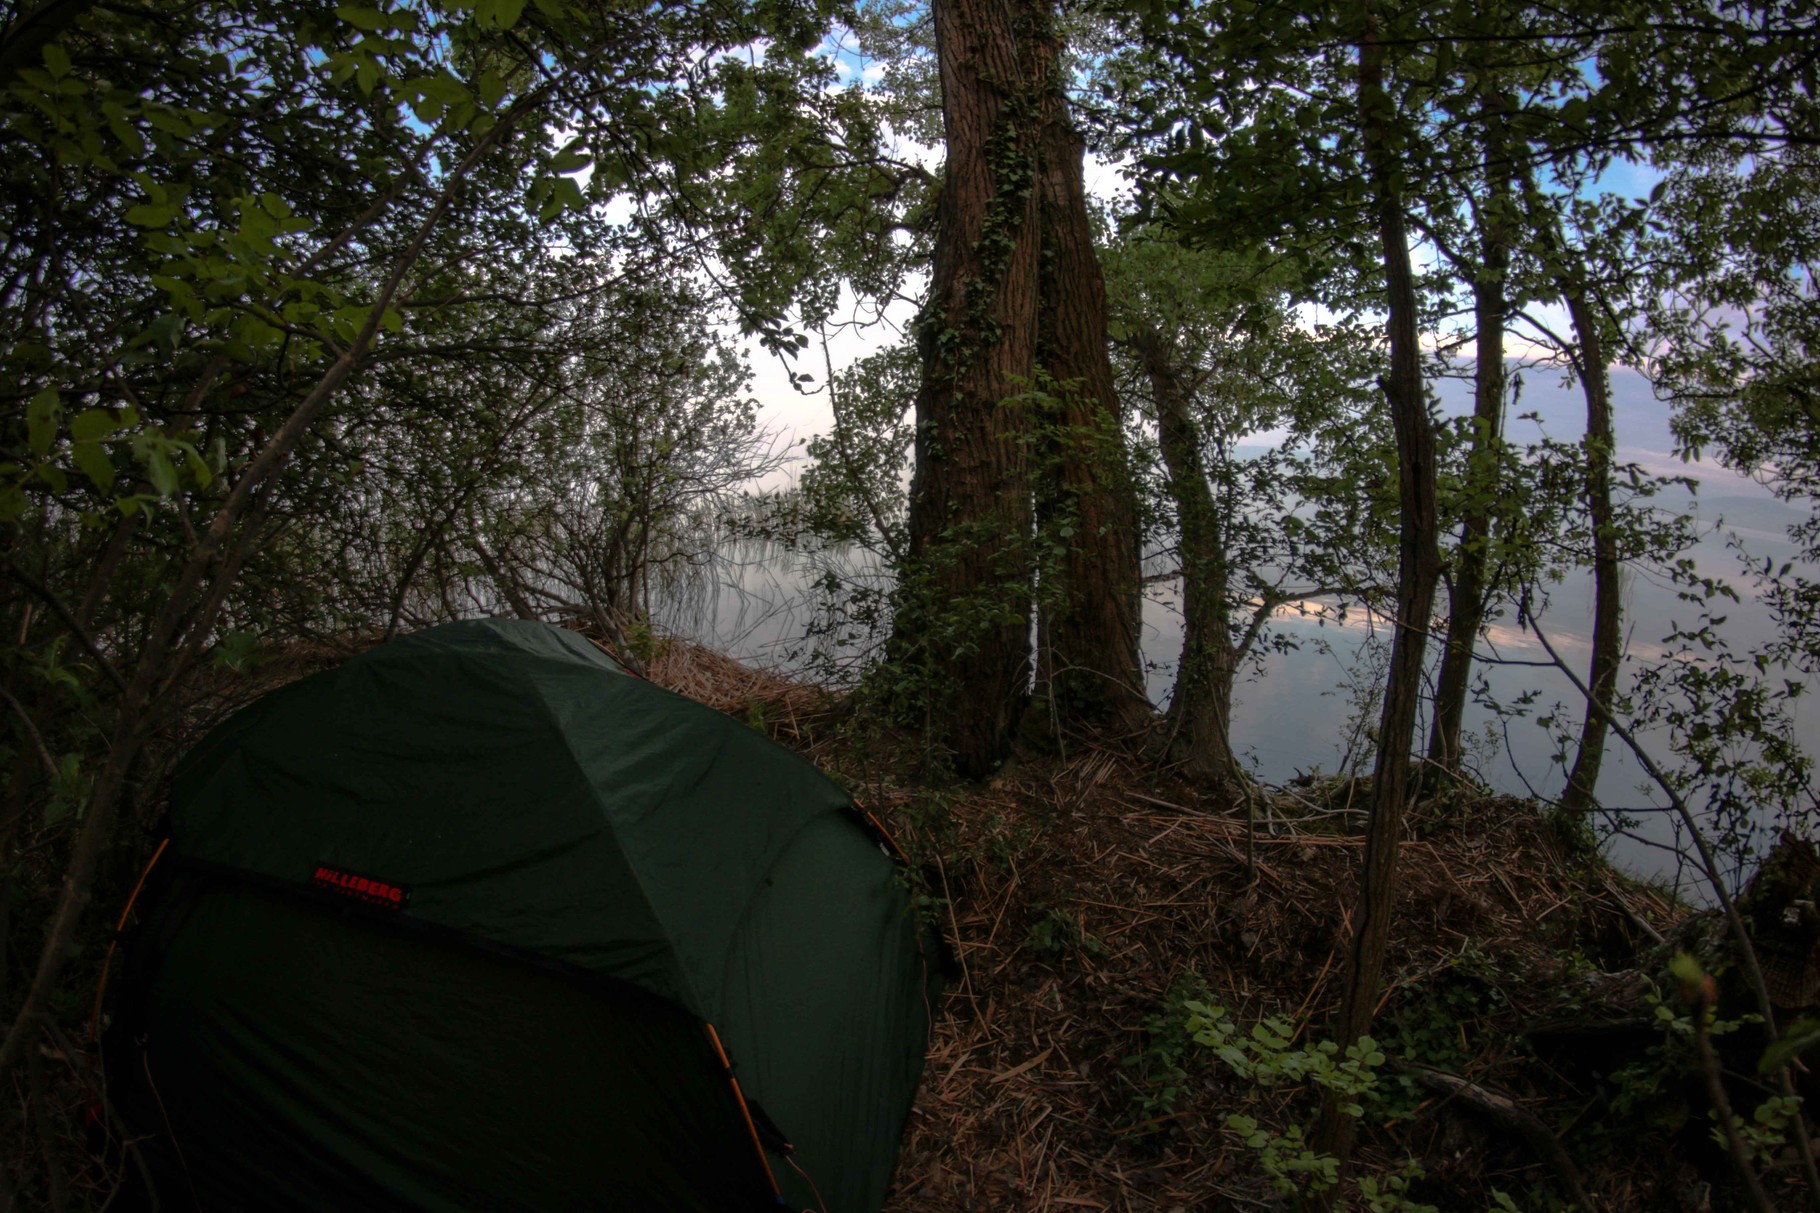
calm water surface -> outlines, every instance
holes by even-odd
[[[1278,784],[1305,773],[1339,771],[1349,760],[1369,766],[1360,724],[1376,722],[1368,696],[1379,680],[1389,635],[1382,623],[1356,614],[1343,624],[1281,615],[1274,625],[1297,648],[1265,656],[1238,691],[1233,717],[1234,745],[1260,779]],[[1698,476],[1698,492],[1671,490],[1658,500],[1663,508],[1695,514],[1707,531],[1693,554],[1703,572],[1728,578],[1744,592],[1744,577],[1730,540],[1757,558],[1790,559],[1796,554],[1785,527],[1801,518],[1760,486],[1711,464],[1685,465],[1672,457],[1666,411],[1637,376],[1617,371],[1613,383],[1619,438],[1618,458],[1653,471]],[[815,609],[807,591],[810,573],[799,556],[749,551],[720,569],[710,588],[661,611],[669,626],[750,661],[803,668],[816,644],[803,639]],[[1531,693],[1534,702],[1523,717],[1502,716],[1482,702],[1468,708],[1471,758],[1485,782],[1504,792],[1553,798],[1565,782],[1555,738],[1536,722],[1560,703],[1559,717],[1577,731],[1581,710],[1572,686],[1558,671],[1527,665],[1482,665],[1490,699],[1508,705]],[[1701,900],[1693,873],[1678,853],[1676,825],[1662,807],[1664,799],[1628,750],[1614,737],[1609,744],[1597,791],[1604,806],[1625,811],[1629,821],[1606,842],[1614,861],[1635,873],[1678,884],[1688,896]],[[1627,568],[1623,584],[1627,653],[1637,662],[1661,654],[1661,640],[1677,625],[1692,622],[1692,610],[1661,577]],[[1585,678],[1592,599],[1590,574],[1551,587],[1541,623],[1558,652]],[[1541,420],[1510,423],[1510,437],[1521,444],[1546,433],[1573,442],[1584,432],[1581,396],[1551,378],[1532,373],[1522,403]],[[1181,641],[1174,585],[1157,586],[1144,611],[1143,646],[1153,700],[1166,702]],[[1492,626],[1488,653],[1517,662],[1546,660],[1534,637],[1518,629],[1513,613]],[[1728,612],[1727,635],[1740,648],[1762,640],[1771,632],[1767,612],[1747,594],[1745,602]],[[1798,701],[1797,732],[1809,754],[1820,754],[1820,697]],[[882,573],[861,554],[845,556],[847,573],[882,584]],[[822,653],[856,661],[865,642],[822,642]],[[1443,410],[1469,407],[1460,384],[1439,387]],[[1659,764],[1672,764],[1665,735],[1643,737]]]

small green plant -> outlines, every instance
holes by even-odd
[[[1132,1109],[1139,1126],[1150,1126],[1174,1116],[1180,1095],[1189,1077],[1188,1065],[1196,1048],[1189,1026],[1189,1006],[1203,1003],[1213,995],[1204,978],[1190,970],[1176,980],[1165,999],[1163,1009],[1145,1022],[1146,1046],[1142,1052],[1124,1058],[1123,1065],[1133,1071],[1137,1083]]]
[[[1472,1070],[1475,1058],[1488,1049],[1522,1048],[1522,1042],[1512,1040],[1503,1024],[1510,1004],[1504,988],[1510,981],[1499,959],[1471,948],[1461,951],[1448,969],[1423,981],[1419,997],[1400,1000],[1396,1009],[1381,1021],[1387,1048],[1398,1058],[1456,1072]],[[1381,1094],[1383,1114],[1391,1118],[1409,1115],[1428,1095],[1408,1073],[1391,1077]]]
[[[1338,1160],[1332,1156],[1318,1153],[1307,1147],[1301,1127],[1292,1125],[1279,1132],[1263,1127],[1254,1118],[1240,1114],[1229,1114],[1224,1126],[1258,1154],[1260,1167],[1272,1178],[1273,1186],[1286,1195],[1300,1191],[1323,1192],[1335,1185],[1338,1175]]]
[[[1364,1110],[1360,1100],[1376,1090],[1376,1069],[1387,1059],[1368,1035],[1346,1049],[1342,1059],[1338,1044],[1325,1040],[1296,1045],[1294,1026],[1278,1016],[1261,1020],[1245,1032],[1227,1016],[1224,1008],[1193,1001],[1187,1004],[1188,1028],[1196,1042],[1212,1050],[1236,1074],[1267,1088],[1284,1084],[1313,1084],[1353,1098],[1340,1109],[1348,1115],[1361,1116]]]
[[[1026,937],[1025,946],[1040,956],[1053,959],[1077,952],[1092,956],[1104,955],[1106,951],[1103,943],[1081,929],[1078,919],[1068,911],[1053,907],[1048,909],[1033,923]]]
[[[1360,1117],[1379,1090],[1378,1071],[1387,1058],[1368,1035],[1343,1050],[1330,1039],[1299,1043],[1294,1025],[1279,1017],[1265,1018],[1246,1030],[1229,1017],[1224,1008],[1199,1000],[1184,1001],[1185,1028],[1194,1042],[1208,1049],[1237,1076],[1259,1087],[1312,1086],[1332,1091],[1342,1098],[1341,1113]],[[1224,1126],[1257,1153],[1260,1167],[1281,1193],[1319,1192],[1331,1189],[1338,1180],[1338,1160],[1310,1149],[1299,1125],[1275,1131],[1248,1114],[1232,1113],[1226,1116]],[[1436,1213],[1435,1208],[1412,1201],[1407,1190],[1422,1174],[1412,1160],[1397,1174],[1383,1177],[1361,1176],[1358,1182],[1360,1196],[1372,1213]]]
[[[1409,1195],[1411,1185],[1422,1178],[1424,1173],[1414,1160],[1410,1158],[1399,1171],[1380,1177],[1367,1174],[1359,1176],[1357,1184],[1361,1201],[1369,1213],[1421,1213],[1425,1211],[1435,1211],[1435,1207],[1414,1202]]]
[[[1767,1170],[1783,1157],[1790,1144],[1789,1127],[1802,1105],[1802,1098],[1791,1095],[1773,1095],[1764,1099],[1753,1111],[1749,1120],[1740,1122],[1737,1130],[1751,1152],[1753,1164]],[[1715,1141],[1722,1146],[1726,1145],[1723,1127],[1715,1123],[1711,1131]]]

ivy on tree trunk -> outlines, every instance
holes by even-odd
[[[929,731],[948,746],[962,775],[982,776],[1004,759],[1029,701],[1033,671],[1030,632],[1041,567],[1041,631],[1035,675],[1043,706],[1031,725],[1137,725],[1149,718],[1137,645],[1138,564],[1135,502],[1109,357],[1104,286],[1092,240],[1082,173],[1083,141],[1069,121],[1060,73],[1061,45],[1047,0],[1002,4],[940,0],[933,7],[948,160],[938,208],[934,272],[918,333],[921,362],[908,542],[893,636],[894,659],[910,667]]]
[[[1034,514],[1029,487],[1028,417],[1019,397],[1027,388],[1035,357],[1032,342],[1038,292],[1036,104],[1029,84],[1028,41],[1017,27],[1022,11],[982,0],[939,0],[933,5],[948,163],[939,199],[935,261],[929,298],[917,330],[923,371],[916,399],[915,465],[908,522],[908,554],[893,638],[896,659],[920,667],[930,729],[947,740],[961,774],[982,775],[999,762],[1028,695],[1031,605],[1029,535]]]
[[[1071,123],[1057,70],[1061,44],[1046,23],[1036,28],[1039,57],[1044,66],[1039,183],[1041,249],[1036,341],[1037,359],[1057,397],[1051,424],[1045,428],[1042,472],[1036,497],[1038,530],[1055,555],[1044,567],[1057,592],[1041,595],[1036,683],[1047,720],[1140,729],[1151,717],[1139,659],[1139,566],[1135,491],[1125,448],[1122,413],[1110,362],[1105,284],[1092,236],[1083,177],[1084,141]]]

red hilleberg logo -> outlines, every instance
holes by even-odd
[[[368,904],[393,909],[401,909],[408,903],[410,892],[407,887],[355,874],[324,864],[318,864],[311,879],[313,885],[352,897]]]

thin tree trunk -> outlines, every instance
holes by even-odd
[[[1473,285],[1476,327],[1476,364],[1473,431],[1465,481],[1461,536],[1450,592],[1446,646],[1437,678],[1427,760],[1447,770],[1458,770],[1461,754],[1460,736],[1478,635],[1484,619],[1489,550],[1501,449],[1505,379],[1503,346],[1507,311],[1506,285],[1509,257],[1507,214],[1511,194],[1508,169],[1495,165],[1500,153],[1487,146],[1488,192],[1482,208],[1482,270]]]
[[[1368,10],[1360,50],[1360,121],[1385,260],[1391,367],[1383,385],[1392,416],[1399,459],[1400,534],[1397,621],[1379,730],[1371,811],[1338,1033],[1340,1047],[1345,1050],[1367,1032],[1375,1011],[1396,886],[1396,866],[1422,680],[1427,633],[1439,569],[1433,432],[1425,404],[1419,354],[1415,295],[1395,153],[1388,139],[1393,103],[1383,88],[1382,53],[1375,14]],[[1327,1093],[1314,1139],[1315,1149],[1337,1156],[1344,1179],[1357,1122],[1340,1111],[1340,1100]],[[1325,1194],[1330,1208],[1338,1189]]]
[[[1600,703],[1612,703],[1620,664],[1621,614],[1618,556],[1613,524],[1611,469],[1615,437],[1607,370],[1600,327],[1582,286],[1570,281],[1561,283],[1579,344],[1578,370],[1587,404],[1585,495],[1593,531],[1594,614],[1589,688]],[[1562,797],[1561,808],[1568,813],[1584,813],[1596,807],[1596,787],[1608,724],[1603,716],[1589,707],[1583,720],[1575,762]]]
[[[962,775],[981,776],[1001,762],[1028,694],[1031,581],[1029,538],[1033,515],[1026,443],[1029,427],[1025,408],[1005,402],[1028,389],[1038,286],[1036,109],[1013,6],[988,0],[936,0],[933,8],[948,160],[940,197],[931,296],[917,327],[923,370],[918,394],[908,553],[894,627],[894,658],[922,675],[919,687],[932,730],[945,739]]]
[[[1059,388],[1058,414],[1049,428],[1037,504],[1039,533],[1056,541],[1060,553],[1047,572],[1056,580],[1041,597],[1037,692],[1049,700],[1046,714],[1062,723],[1142,729],[1152,718],[1139,657],[1137,507],[1110,358],[1104,282],[1093,240],[1083,179],[1084,141],[1072,124],[1059,75],[1060,41],[1052,32],[1048,0],[1028,4],[1029,20],[1041,23],[1034,39],[1042,113],[1039,180],[1041,252],[1036,341],[1037,361]]]
[[[1183,641],[1169,712],[1171,754],[1191,778],[1227,786],[1246,782],[1230,743],[1231,701],[1238,657],[1231,635],[1230,571],[1219,514],[1207,477],[1199,430],[1191,413],[1189,388],[1162,335],[1146,327],[1133,332],[1130,345],[1149,380],[1157,414],[1159,447],[1168,476],[1167,489],[1176,512],[1183,588]]]

